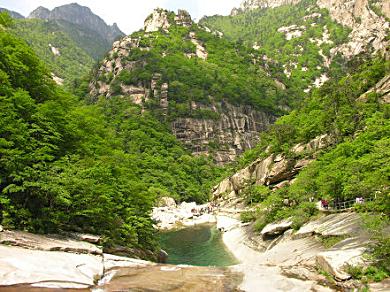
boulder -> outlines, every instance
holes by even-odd
[[[177,207],[176,203],[174,199],[170,197],[163,197],[159,199],[157,206],[160,207],[164,207],[175,208]]]
[[[349,249],[337,249],[323,252],[319,253],[316,257],[316,261],[317,265],[321,267],[325,271],[329,273],[337,279],[342,281],[350,279],[351,275],[347,273],[346,268],[347,270],[348,265],[354,266],[363,264],[362,256],[366,249],[360,246],[359,248]]]
[[[97,246],[90,243],[67,238],[58,236],[45,236],[34,234],[29,233],[21,231],[11,231],[7,230],[0,234],[0,243],[9,245],[22,247],[31,249],[47,251],[59,251],[80,253],[89,254],[102,255],[102,249]]]
[[[267,225],[262,229],[261,234],[264,240],[265,239],[268,237],[283,234],[286,230],[290,229],[293,223],[290,219],[286,219],[276,223],[272,223]]]
[[[23,284],[31,284],[35,287],[64,288],[87,288],[93,286],[96,280],[102,276],[103,270],[102,258],[100,256],[51,251],[31,250],[18,247],[0,245],[0,286]]]

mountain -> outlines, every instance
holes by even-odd
[[[94,32],[100,37],[96,41],[97,45],[102,40],[105,46],[110,45],[114,42],[113,41],[119,37],[124,36],[124,34],[118,27],[115,22],[112,26],[108,25],[98,16],[93,13],[88,7],[82,6],[76,3],[64,5],[55,8],[51,11],[43,7],[39,7],[30,13],[29,18],[34,18],[50,20],[56,20],[61,22],[59,23],[63,23],[63,21],[76,25],[82,28],[86,31]],[[82,36],[82,32],[79,32],[79,35]]]
[[[167,122],[175,136],[195,154],[209,154],[219,163],[225,163],[234,160],[236,156],[257,143],[259,133],[267,128],[289,105],[295,98],[294,93],[289,91],[283,83],[288,78],[280,79],[272,78],[262,59],[254,50],[239,44],[228,41],[216,32],[208,31],[194,23],[186,11],[180,10],[177,14],[165,10],[157,9],[146,19],[144,29],[114,43],[113,48],[101,62],[90,84],[90,94],[93,101],[100,96],[107,98],[114,96],[130,96],[134,102],[146,110],[150,110],[163,121]]]
[[[38,19],[23,19],[16,21],[12,29],[13,32],[25,40],[35,51],[45,63],[50,70],[56,83],[63,85],[68,88],[74,87],[75,80],[87,75],[95,63],[94,59],[83,49],[77,41],[76,41],[57,23],[53,21],[46,21]]]
[[[54,80],[59,84],[63,84],[68,88],[74,88],[81,78],[87,75],[92,68],[96,60],[100,59],[112,45],[112,43],[115,39],[124,35],[119,29],[116,24],[109,26],[98,16],[94,14],[88,7],[84,7],[77,4],[70,4],[55,8],[51,11],[43,7],[39,7],[30,14],[28,18],[15,20],[14,32],[28,42],[45,62],[52,72]]]
[[[213,30],[221,31],[224,35],[232,40],[241,41],[257,50],[268,62],[278,64],[283,67],[283,74],[293,81],[300,89],[309,92],[312,88],[320,86],[336,72],[342,73],[348,60],[360,55],[384,54],[389,46],[388,35],[390,10],[385,1],[375,1],[361,0],[357,1],[341,0],[324,1],[320,0],[249,0],[243,2],[239,8],[233,10],[231,16],[219,16],[205,17],[199,23]]]
[[[129,255],[136,254],[145,258],[154,258],[158,245],[150,214],[156,198],[169,195],[179,201],[193,201],[202,202],[208,200],[208,190],[221,172],[208,158],[191,156],[170,132],[166,126],[150,114],[141,112],[140,108],[130,102],[129,98],[113,97],[90,105],[54,83],[47,68],[25,41],[15,35],[9,24],[9,19],[0,18],[0,145],[0,198],[1,202],[0,219],[1,228],[27,230],[38,233],[48,233],[70,231],[104,235],[104,247],[114,249],[118,247]]]
[[[13,11],[3,8],[0,7],[0,12],[8,12],[8,13],[12,18],[17,19],[21,19],[25,18],[24,16],[14,11]]]

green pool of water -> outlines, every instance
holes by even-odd
[[[167,264],[184,264],[200,266],[227,266],[237,264],[237,261],[231,253],[227,249],[222,240],[222,234],[217,229],[215,225],[200,225],[195,227],[187,228],[176,231],[165,232],[160,234],[160,242],[161,246],[169,255]]]

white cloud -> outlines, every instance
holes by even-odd
[[[144,19],[151,13],[154,8],[159,7],[174,10],[181,8],[189,11],[192,17],[199,20],[202,16],[207,15],[221,14],[225,15],[229,14],[232,8],[238,6],[242,0],[144,0],[141,5],[139,0],[51,0],[2,0],[0,6],[20,13],[26,16],[33,10],[39,6],[43,6],[50,9],[64,4],[76,2],[82,5],[90,7],[94,13],[103,18],[107,23],[111,24],[115,21],[124,32],[129,33],[142,28]]]

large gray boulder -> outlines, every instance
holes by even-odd
[[[269,224],[264,227],[261,232],[261,234],[264,239],[268,237],[283,234],[286,230],[290,229],[293,223],[291,219],[287,219],[278,222]]]
[[[352,266],[363,265],[363,260],[362,256],[366,249],[363,247],[357,247],[359,248],[347,249],[336,249],[319,253],[316,257],[316,261],[317,265],[321,267],[325,271],[329,273],[337,279],[342,281],[350,279],[351,275],[347,271],[348,265]]]

